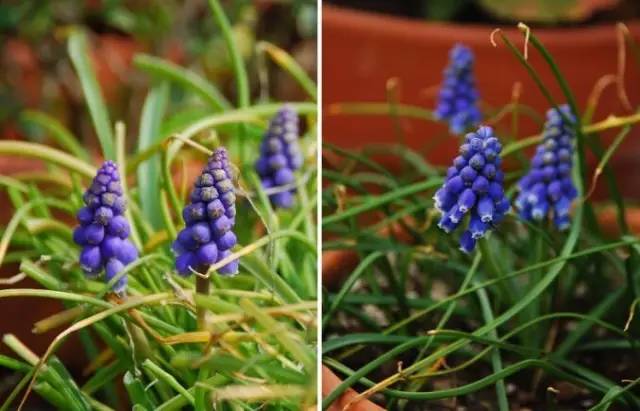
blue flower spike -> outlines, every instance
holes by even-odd
[[[521,217],[527,221],[541,221],[547,218],[551,219],[558,230],[566,230],[570,224],[570,210],[572,202],[577,196],[577,192],[571,176],[574,148],[574,137],[573,124],[575,117],[567,104],[547,110],[543,136],[543,141],[537,148],[531,162],[531,170],[518,182],[519,194],[515,203]]]
[[[298,114],[292,106],[287,104],[283,106],[271,120],[268,129],[263,138],[260,149],[260,155],[255,165],[256,171],[260,178],[264,189],[275,189],[295,183],[294,172],[300,168],[303,162],[303,157],[298,143],[299,133]],[[284,189],[269,195],[272,205],[277,208],[289,208],[293,206],[295,189]]]
[[[80,224],[73,232],[73,241],[82,247],[80,255],[80,264],[87,277],[94,278],[98,276],[104,268],[106,274],[104,279],[108,282],[116,276],[125,266],[138,258],[138,251],[128,238],[130,231],[130,226],[124,214],[126,206],[122,191],[119,174],[116,164],[111,161],[106,161],[98,171],[90,187],[84,194],[83,199],[85,206],[77,212],[77,219]],[[117,294],[122,295],[126,292],[127,278],[125,274],[113,286],[113,291]]]
[[[477,105],[479,95],[476,86],[473,71],[474,56],[469,48],[460,44],[456,44],[449,53],[449,64],[444,72],[444,79],[439,93],[437,106],[434,112],[437,119],[448,121],[451,134],[459,135],[479,124],[483,117]]]
[[[196,271],[202,273],[207,272],[210,266],[229,256],[232,248],[236,245],[237,239],[233,229],[235,222],[236,211],[235,204],[236,199],[231,166],[226,149],[218,147],[209,159],[207,165],[196,181],[190,197],[190,202],[184,209],[182,214],[186,227],[180,231],[172,246],[173,250],[177,257],[175,267],[180,275],[187,276]],[[217,270],[218,274],[225,276],[232,276],[238,273],[239,260],[235,259]]]
[[[460,154],[454,159],[453,164],[448,170],[444,184],[434,195],[435,208],[441,212],[441,218],[437,226],[447,233],[452,232],[467,219],[467,227],[460,237],[460,249],[467,254],[474,250],[477,240],[483,237],[502,220],[511,207],[503,188],[504,175],[501,169],[501,161],[500,154],[502,146],[490,127],[482,126],[475,132],[466,134],[464,143],[460,146]]]

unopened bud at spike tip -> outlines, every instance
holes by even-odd
[[[294,172],[302,165],[302,157],[298,143],[299,128],[298,123],[298,115],[291,106],[285,105],[272,119],[268,129],[264,136],[260,150],[260,155],[255,165],[255,169],[261,180],[263,189],[280,189],[281,191],[268,195],[273,207],[288,208],[293,207],[295,189],[290,189],[285,187],[295,182]]]
[[[526,221],[539,221],[549,218],[559,231],[568,228],[570,222],[569,213],[571,204],[577,196],[577,191],[571,178],[570,174],[573,164],[572,160],[574,133],[573,124],[575,117],[566,103],[557,109],[550,109],[547,113],[547,118],[543,132],[543,142],[537,147],[536,152],[531,162],[531,170],[519,180],[518,186],[520,191],[516,200],[516,204],[521,218]]]
[[[473,69],[474,57],[470,49],[463,45],[457,44],[451,50],[449,54],[449,64],[444,73],[444,80],[439,93],[437,105],[434,111],[436,118],[446,120],[449,124],[450,131],[454,134],[462,134],[468,129],[477,125],[481,121],[482,116],[477,103],[479,94],[476,87]],[[470,143],[470,150],[466,147],[461,150],[465,152],[464,156],[468,158],[469,152],[479,149]]]

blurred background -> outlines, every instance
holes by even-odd
[[[475,54],[475,73],[485,119],[491,118],[515,98],[541,116],[550,105],[526,70],[498,36],[496,48],[491,44],[490,35],[497,27],[522,51],[524,42],[522,33],[515,27],[518,22],[526,22],[548,49],[567,79],[581,110],[585,109],[596,84],[601,81],[601,92],[593,121],[603,120],[608,114],[629,115],[640,105],[640,54],[616,26],[620,21],[625,24],[627,38],[640,39],[640,0],[417,0],[403,1],[369,0],[325,0],[323,8],[323,141],[350,148],[358,148],[378,143],[402,143],[418,151],[436,165],[446,165],[457,149],[457,139],[449,137],[446,125],[405,116],[395,121],[386,112],[379,116],[345,114],[344,102],[388,102],[391,97],[396,102],[430,110],[435,108],[435,99],[448,58],[448,51],[457,42],[466,44]],[[640,187],[635,182],[640,176],[640,136],[637,128],[629,136],[611,161],[626,198],[640,199]],[[512,115],[508,115],[493,124],[503,138],[522,138],[539,132],[540,126],[534,116],[519,115],[517,136],[511,135]],[[548,66],[540,55],[531,48],[528,59],[558,102],[564,98]],[[623,84],[630,104],[623,104],[614,77],[619,75],[619,66],[623,67]],[[602,134],[605,144],[612,140],[615,132]],[[597,198],[606,200],[608,193],[598,188]],[[593,168],[597,162],[591,157],[590,162]],[[626,50],[621,61],[620,49]]]
[[[21,120],[20,113],[25,109],[40,109],[54,116],[78,136],[90,140],[92,132],[88,116],[82,115],[84,102],[67,52],[66,41],[70,29],[80,26],[89,32],[91,58],[112,117],[126,122],[130,130],[137,130],[140,110],[149,85],[150,75],[132,67],[132,59],[136,53],[143,52],[166,59],[204,75],[209,81],[218,85],[230,99],[234,98],[232,71],[223,42],[211,16],[206,0],[167,1],[153,0],[11,0],[0,2],[0,134],[3,138],[39,140],[45,137]],[[271,42],[288,51],[311,73],[315,73],[316,6],[313,0],[234,0],[223,2],[233,24],[233,30],[249,68],[253,86],[261,68],[256,53],[256,41],[261,40]],[[256,87],[253,91],[255,96],[266,95],[278,100],[293,100],[303,95],[294,82],[278,70],[271,69],[267,92]]]
[[[384,0],[326,0],[324,4],[333,4],[352,8],[432,21],[451,21],[473,23],[481,23],[525,20],[529,23],[550,25],[559,24],[583,24],[588,22],[606,21],[640,17],[640,2],[633,0],[408,0],[404,1]]]

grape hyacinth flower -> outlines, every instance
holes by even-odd
[[[87,277],[96,278],[104,268],[106,274],[105,278],[107,282],[114,278],[124,267],[138,258],[138,251],[128,238],[130,231],[129,223],[124,215],[126,205],[116,164],[111,161],[106,161],[98,171],[90,187],[84,194],[83,199],[85,206],[78,211],[77,218],[80,224],[73,232],[73,242],[83,247],[80,256],[80,264]],[[127,276],[122,276],[113,286],[113,291],[118,294],[124,294],[127,283]]]
[[[434,112],[437,119],[448,120],[451,133],[460,135],[470,128],[476,126],[483,118],[477,105],[478,95],[473,72],[474,56],[469,48],[460,44],[456,44],[449,53],[450,62],[444,73],[444,81],[439,93],[437,106]]]
[[[276,188],[288,185],[295,181],[294,172],[302,166],[303,158],[298,143],[299,128],[298,123],[298,115],[292,106],[286,104],[271,120],[267,131],[264,136],[260,149],[260,156],[255,165],[256,171],[260,178],[264,189]],[[293,205],[295,189],[290,189],[268,195],[273,207],[289,208]]]
[[[546,120],[543,133],[543,141],[537,148],[531,163],[531,168],[528,174],[521,178],[518,185],[520,191],[515,203],[521,217],[527,221],[540,221],[548,217],[552,219],[557,229],[564,230],[570,226],[570,218],[569,214],[572,201],[578,196],[571,176],[572,166],[574,132],[571,124],[576,120],[569,107],[565,104],[556,109],[547,110]]]
[[[187,276],[194,270],[198,272],[206,272],[211,265],[227,257],[232,253],[231,248],[236,245],[237,239],[233,229],[235,222],[236,211],[235,204],[236,198],[232,178],[231,164],[228,158],[227,151],[223,148],[217,148],[210,157],[207,165],[196,181],[190,197],[190,202],[183,210],[182,215],[186,226],[178,235],[172,247],[177,256],[175,264],[176,269],[180,275]],[[219,274],[229,276],[237,274],[239,262],[237,258],[217,270]]]
[[[435,207],[443,214],[437,226],[449,234],[462,223],[465,216],[469,215],[467,228],[460,237],[460,249],[467,254],[475,248],[476,242],[499,223],[510,208],[509,202],[505,195],[503,185],[504,175],[501,169],[501,161],[500,154],[502,147],[491,127],[481,126],[476,132],[468,133],[465,137],[465,141],[460,148],[460,155],[455,158],[452,165],[448,170],[444,184],[434,195]]]

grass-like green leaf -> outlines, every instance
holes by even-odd
[[[113,129],[100,87],[95,74],[95,70],[90,59],[90,54],[85,33],[78,29],[74,29],[69,37],[68,46],[68,52],[79,79],[91,117],[95,130],[101,145],[104,158],[114,160],[115,156]]]

